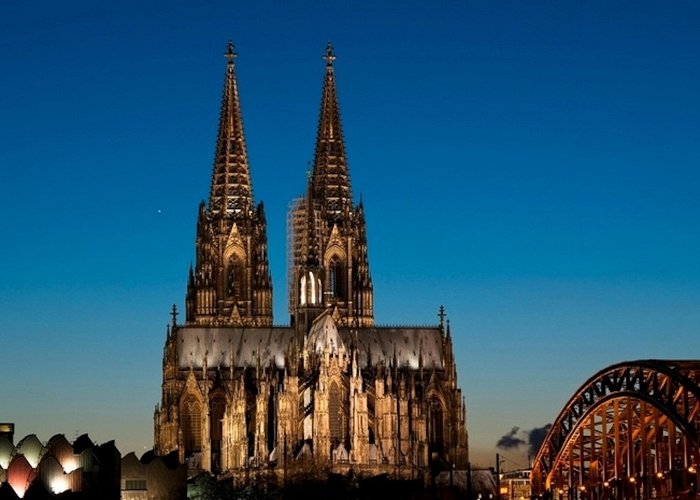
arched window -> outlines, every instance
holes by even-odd
[[[428,434],[430,449],[433,452],[442,453],[444,446],[444,414],[442,406],[438,398],[434,397],[430,399],[429,406]]]
[[[311,305],[316,304],[316,285],[313,272],[309,271],[309,282],[310,288],[308,297],[308,301]]]
[[[320,298],[320,288],[321,284],[320,279],[315,279],[313,271],[307,271],[309,272],[302,275],[300,281],[300,305],[314,305],[320,303],[319,296]]]
[[[304,306],[305,304],[306,306],[306,275],[302,275],[300,281],[300,305]]]
[[[256,455],[255,444],[255,431],[257,428],[256,415],[257,417],[257,402],[258,388],[256,382],[255,374],[254,370],[246,370],[244,382],[245,386],[245,422],[247,433],[247,442],[248,446],[247,453],[248,458]]]
[[[245,271],[242,259],[238,255],[234,254],[229,259],[227,265],[227,295],[232,298],[239,300],[244,298],[244,275]]]
[[[330,296],[337,299],[344,299],[344,268],[343,263],[336,255],[330,260],[329,267],[329,281],[328,281]]]
[[[270,391],[268,398],[268,404],[267,427],[266,431],[267,437],[267,449],[268,453],[272,453],[276,445],[277,439],[277,406],[274,391]]]
[[[336,382],[332,382],[330,386],[329,393],[328,413],[329,419],[329,426],[331,443],[334,448],[340,443],[343,438],[342,431],[342,422],[340,390]]]
[[[224,415],[226,406],[226,402],[224,394],[217,391],[210,397],[210,434],[212,451],[216,452],[220,451],[221,447]]]
[[[185,455],[188,456],[195,452],[201,451],[201,408],[199,403],[195,397],[190,395],[182,402],[181,407],[180,421],[183,438],[183,444],[185,448]]]

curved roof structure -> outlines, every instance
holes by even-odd
[[[36,475],[36,470],[24,456],[17,454],[11,461],[7,470],[7,481],[15,492],[20,498],[24,496],[25,492]]]
[[[66,473],[70,473],[78,467],[78,461],[76,455],[74,454],[73,447],[63,434],[55,434],[48,442],[46,446],[46,454],[54,457],[58,462]]]
[[[24,456],[34,469],[36,468],[45,451],[44,446],[34,433],[23,438],[16,446],[16,453]]]
[[[37,495],[42,498],[48,493],[58,494],[67,490],[84,491],[85,485],[81,478],[85,471],[93,474],[93,478],[103,473],[109,474],[109,464],[105,470],[104,457],[108,457],[108,461],[114,458],[114,454],[118,454],[113,441],[98,446],[94,444],[86,434],[78,437],[72,445],[63,434],[55,434],[44,446],[34,433],[22,438],[15,446],[7,437],[0,438],[0,485],[8,484],[18,497]],[[28,489],[33,480],[36,484],[32,484],[32,490]]]
[[[8,437],[2,436],[0,439],[0,468],[7,469],[12,457],[15,452],[14,446]]]

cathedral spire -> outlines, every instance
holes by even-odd
[[[186,320],[188,324],[206,325],[253,326],[272,324],[272,292],[267,253],[266,221],[262,203],[254,206],[234,62],[236,57],[233,44],[229,41],[225,55],[227,61],[224,87],[221,105],[209,204],[208,209],[204,201],[200,204],[197,222],[196,263],[189,276],[186,299]]]
[[[335,56],[330,42],[324,55],[325,71],[314,158],[307,186],[307,193],[304,199],[295,203],[289,218],[291,232],[289,241],[294,245],[290,257],[290,283],[295,283],[290,289],[290,312],[293,318],[306,315],[308,321],[295,322],[301,332],[323,308],[331,308],[336,311],[338,321],[344,326],[369,326],[373,324],[372,283],[369,270],[364,212],[363,206],[354,207],[352,197],[335,80],[334,67]]]
[[[327,46],[324,58],[326,65],[315,151],[313,173],[313,187],[315,196],[325,210],[335,218],[342,215],[343,211],[352,204],[352,200],[345,148],[341,126],[340,111],[337,97],[333,62],[335,57],[330,41]]]
[[[225,81],[220,113],[219,126],[211,185],[210,202],[210,209],[213,214],[236,216],[250,209],[253,204],[253,199],[240,105],[234,62],[236,55],[233,43],[229,41],[225,55],[227,62]]]

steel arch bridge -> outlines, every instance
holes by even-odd
[[[698,481],[700,421],[700,360],[641,360],[616,364],[600,371],[586,381],[567,403],[551,427],[536,456],[531,475],[533,494],[542,498],[559,499],[611,499],[686,498],[694,494]]]

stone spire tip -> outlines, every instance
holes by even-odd
[[[333,62],[336,58],[333,50],[332,43],[329,41],[326,48],[326,52],[324,58],[326,62],[327,68],[332,68]]]
[[[235,48],[233,42],[229,39],[227,46],[227,50],[225,54],[224,54],[228,62],[228,66],[233,66],[233,62],[238,53],[235,52]]]

